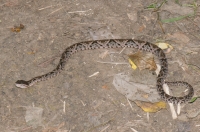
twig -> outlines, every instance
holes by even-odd
[[[87,77],[92,77],[98,75],[99,73],[100,72],[96,72],[91,75]]]
[[[82,13],[87,12],[93,9],[91,9],[84,11],[80,11],[68,12],[69,13]]]
[[[147,120],[149,123],[149,118],[150,120],[149,116],[149,112],[145,113],[147,114]]]
[[[51,5],[43,8],[37,9],[39,10],[43,10],[54,6]]]
[[[127,100],[132,110],[133,110],[133,108],[128,98],[127,99]]]
[[[123,65],[128,64],[130,63],[125,62],[108,62],[100,61],[96,61],[100,63],[113,64],[117,65],[120,64],[125,64]]]
[[[63,101],[63,112],[65,113],[66,112],[65,107],[66,107],[66,103],[67,102]]]
[[[48,16],[62,9],[63,7],[64,9],[64,6],[54,11],[47,15]]]
[[[80,100],[83,106],[86,106],[86,104],[81,100]]]
[[[129,128],[134,132],[139,132],[133,128]]]
[[[44,67],[42,68],[46,67],[48,67],[46,66],[57,58],[60,57],[60,53],[59,55],[56,55],[50,58],[43,62],[37,65],[40,67]]]
[[[159,25],[162,30],[163,34],[165,34],[165,32],[163,28],[162,24],[158,19],[158,23]]]
[[[118,53],[120,54],[124,51],[126,47],[125,47]]]
[[[106,126],[105,128],[100,131],[101,132],[105,131],[109,126],[110,128],[110,125]]]
[[[200,68],[198,65],[192,64],[186,64],[189,65],[194,66],[198,68],[199,70]]]

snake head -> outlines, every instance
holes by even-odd
[[[15,82],[16,87],[21,88],[25,88],[29,87],[28,81],[20,80],[19,80]]]

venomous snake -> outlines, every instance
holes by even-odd
[[[110,39],[108,40],[99,40],[82,42],[74,44],[65,49],[65,50],[62,54],[59,62],[56,68],[50,72],[46,74],[39,76],[35,77],[28,81],[22,80],[20,80],[16,81],[15,85],[20,88],[26,88],[31,86],[38,82],[47,80],[48,79],[52,78],[58,75],[64,68],[68,59],[69,59],[71,55],[79,51],[86,50],[98,49],[107,48],[122,48],[124,47],[133,48],[144,51],[150,52],[156,56],[158,57],[161,67],[161,69],[157,77],[157,83],[156,81],[157,90],[162,99],[168,102],[174,103],[174,104],[187,102],[193,97],[194,93],[193,87],[189,84],[186,82],[181,81],[171,82],[165,82],[166,76],[167,78],[168,69],[168,65],[166,56],[162,49],[155,45],[151,43],[144,41],[137,40],[131,39]],[[168,95],[164,90],[163,87],[163,83],[167,83],[169,85],[173,85],[184,86],[189,89],[188,94],[182,97],[177,97]]]

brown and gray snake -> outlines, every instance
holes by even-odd
[[[175,104],[188,102],[193,96],[194,95],[194,91],[192,86],[186,82],[181,81],[171,82],[165,82],[165,80],[167,76],[168,70],[168,66],[167,59],[163,50],[157,46],[151,43],[144,41],[137,40],[131,39],[111,39],[107,40],[98,40],[82,42],[74,44],[65,49],[61,56],[59,63],[55,69],[48,73],[40,76],[35,77],[28,81],[22,80],[20,80],[16,81],[15,85],[20,88],[26,88],[31,86],[38,82],[47,80],[56,76],[63,70],[65,66],[67,61],[70,57],[73,54],[79,51],[85,50],[89,50],[107,48],[121,48],[125,47],[129,48],[133,48],[144,51],[150,52],[156,56],[158,57],[161,67],[161,69],[157,77],[157,82],[156,87],[157,85],[157,90],[162,99],[168,102],[173,103]],[[183,86],[189,89],[188,94],[182,97],[177,97],[166,94],[163,88],[163,83],[167,83],[169,85]]]

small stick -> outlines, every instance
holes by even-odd
[[[87,77],[92,77],[98,75],[99,73],[100,72],[96,72],[91,75]]]
[[[129,128],[134,132],[139,132],[133,128]]]
[[[66,103],[67,102],[63,101],[63,111],[65,114],[66,110],[65,109]]]
[[[96,61],[100,63],[115,64],[115,65],[122,64],[130,64],[126,62],[108,62],[100,61]]]
[[[62,9],[63,8],[65,7],[62,7],[54,11],[47,15],[48,16]]]
[[[101,132],[105,131],[109,126],[110,128],[110,125],[107,126],[100,131]]]
[[[37,9],[39,10],[43,10],[54,6],[51,5],[43,8]]]
[[[118,53],[120,54],[124,51],[126,47],[125,47]]]
[[[56,59],[56,58],[60,57],[60,53],[59,55],[56,55],[50,58],[43,62],[37,65],[44,68],[44,67],[48,67],[46,66],[50,64],[48,63],[50,63]]]
[[[93,9],[91,9],[84,11],[80,11],[68,12],[69,13],[82,13],[87,12]]]
[[[127,99],[127,100],[132,110],[133,110],[133,108],[128,98]]]
[[[147,112],[147,120],[149,123],[149,112]]]
[[[86,104],[81,100],[80,100],[83,106],[86,106]]]

